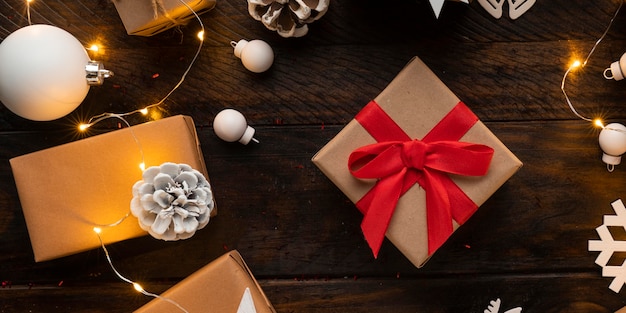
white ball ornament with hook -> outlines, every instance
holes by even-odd
[[[237,42],[231,40],[231,45],[234,49],[234,55],[239,58],[240,58],[245,68],[252,72],[259,73],[265,72],[272,66],[274,59],[274,54],[272,48],[265,41],[259,40],[248,41],[243,39]]]
[[[617,81],[624,79],[626,75],[626,53],[624,53],[621,57],[619,61],[616,61],[611,64],[609,68],[605,69],[604,73],[604,77],[607,79],[613,79]]]
[[[223,140],[229,142],[233,142],[237,141],[245,145],[252,141],[259,143],[257,139],[253,138],[255,132],[254,128],[248,126],[245,117],[239,111],[232,109],[224,109],[217,114],[214,119],[213,126],[216,135]]]
[[[599,144],[603,152],[602,161],[607,164],[607,168],[610,172],[613,171],[615,165],[619,165],[623,154],[626,153],[626,126],[618,123],[610,123],[602,128],[599,137]]]
[[[60,28],[49,25],[31,25],[19,29],[8,36],[0,45],[0,100],[9,110],[22,117],[36,121],[46,121],[58,119],[70,113],[81,104],[89,90],[89,85],[101,84],[104,78],[111,76],[111,72],[101,68],[101,64],[90,60],[86,50],[80,42],[68,32]]]

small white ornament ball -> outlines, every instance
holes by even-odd
[[[617,165],[621,163],[621,157],[626,151],[626,128],[624,125],[617,123],[610,123],[603,128],[599,135],[599,144],[603,152],[602,161],[608,165],[611,166]]]
[[[240,58],[245,68],[252,72],[259,73],[265,72],[267,70],[272,66],[274,59],[274,54],[272,48],[265,42],[261,40],[256,40],[248,41],[243,39],[236,43],[234,41],[230,43],[234,48],[234,55]]]
[[[237,141],[245,145],[246,145],[251,141],[259,142],[253,137],[255,132],[254,128],[248,126],[245,118],[239,111],[232,109],[224,109],[217,114],[214,119],[213,126],[216,135],[223,140],[229,142],[233,142]]]
[[[89,90],[89,86],[86,79],[86,66],[90,60],[86,50],[78,40],[68,32],[60,28],[48,25],[31,25],[19,29],[8,36],[0,45],[0,100],[9,110],[22,117],[36,121],[46,121],[58,119],[70,113],[79,106],[86,96]]]

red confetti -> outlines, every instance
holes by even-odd
[[[356,275],[354,275],[353,279],[355,282],[358,278],[358,276]]]
[[[113,84],[112,87],[118,89],[122,87],[118,84]]]
[[[302,169],[304,168],[304,166],[300,164],[301,165],[297,165],[293,167],[295,168]]]
[[[468,249],[472,248],[471,247],[470,245],[466,244],[463,246]]]
[[[152,75],[153,80],[154,79],[159,77],[161,75],[158,73],[156,73]]]
[[[396,278],[398,278],[399,280],[400,276],[400,272],[397,272],[396,274]]]
[[[322,121],[321,128],[321,130],[324,130],[325,129],[325,125]]]
[[[227,245],[225,244],[223,244],[223,249],[226,251],[230,250],[229,249]]]
[[[58,283],[58,287],[61,287],[63,285],[64,281],[62,280]]]

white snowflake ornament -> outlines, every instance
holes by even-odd
[[[618,266],[609,266],[608,263],[615,252],[626,252],[626,241],[616,241],[611,234],[608,227],[613,226],[623,227],[626,231],[626,208],[621,199],[619,199],[610,204],[617,215],[605,215],[603,219],[603,225],[599,226],[596,230],[601,240],[588,240],[588,251],[600,251],[595,261],[596,264],[602,267],[602,277],[614,277],[609,287],[613,291],[618,293],[626,282],[626,261]]]
[[[500,298],[498,298],[498,299],[490,301],[490,304],[487,309],[484,310],[484,313],[499,313],[501,302]],[[503,312],[504,313],[521,313],[523,308],[517,307]]]
[[[196,230],[201,229],[207,225],[214,206],[212,191],[207,179],[198,171],[185,164],[178,164],[166,162],[159,166],[150,167],[143,172],[143,179],[135,183],[132,190],[133,196],[131,203],[131,213],[138,218],[140,227],[155,238],[170,241],[189,238],[195,234]]]
[[[518,18],[531,8],[536,2],[536,0],[507,0],[508,4],[509,13],[509,17],[514,20]],[[503,7],[506,0],[478,0],[479,4],[490,14],[497,19],[501,18],[503,14]]]

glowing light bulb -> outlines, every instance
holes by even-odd
[[[139,284],[137,283],[133,283],[133,286],[136,291],[140,292],[144,292],[144,291],[143,287]]]
[[[213,124],[214,130],[218,137],[225,141],[230,142],[238,141],[246,146],[251,140],[257,143],[259,142],[253,137],[255,132],[254,128],[248,126],[245,117],[239,111],[232,109],[224,109],[215,116]]]
[[[140,109],[139,112],[144,115],[147,115],[148,113],[148,109],[146,108],[142,108],[144,109]]]
[[[84,131],[90,127],[92,125],[90,124],[80,124],[78,127],[78,128],[80,131]]]
[[[93,230],[96,234],[100,234],[101,232],[101,228],[97,227],[94,227]]]
[[[99,46],[97,44],[93,44],[87,49],[95,52],[98,52],[99,50]]]
[[[198,32],[197,36],[202,42],[204,39],[204,31],[199,31],[201,32]]]
[[[604,128],[604,125],[601,119],[595,119],[594,121],[594,125],[595,125],[600,128]]]
[[[248,41],[243,39],[238,42],[231,41],[231,45],[234,49],[234,55],[239,58],[240,58],[245,68],[253,72],[258,73],[264,72],[272,66],[274,59],[274,54],[272,48],[265,42],[261,40],[256,40]]]
[[[613,171],[614,166],[620,164],[622,156],[626,151],[626,126],[618,123],[610,123],[603,128],[599,135],[599,144],[603,152],[602,161],[607,164],[607,168],[609,171]]]
[[[142,171],[145,171],[145,163],[143,162],[142,161],[139,165],[139,166]]]
[[[581,66],[581,62],[579,60],[575,60],[570,67],[572,68],[576,68]]]

